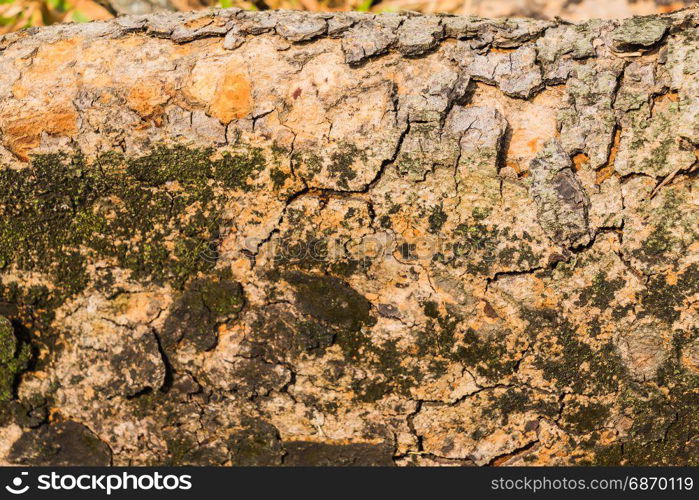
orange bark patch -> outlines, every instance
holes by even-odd
[[[505,166],[512,168],[518,176],[521,176],[527,172],[526,168],[522,168],[518,162],[512,161],[507,161]]]
[[[599,185],[611,177],[614,171],[613,167],[603,167],[597,171],[595,183],[597,185]]]
[[[224,18],[218,17],[212,15],[198,18],[188,21],[183,25],[190,29],[197,29],[211,25],[218,27],[225,25],[226,21]]]
[[[37,81],[44,85],[48,82],[59,80],[63,81],[61,87],[65,87],[65,75],[64,71],[66,67],[74,63],[79,52],[78,45],[81,39],[75,38],[62,40],[41,47],[33,58],[30,65],[23,73],[22,78],[15,83],[12,89],[13,95],[16,99],[23,99],[36,92]],[[72,77],[67,80],[75,79]]]
[[[196,29],[210,25],[213,22],[214,18],[213,16],[205,16],[207,17],[202,17],[190,20],[185,23],[184,26],[191,29]]]
[[[676,2],[672,2],[666,5],[664,5],[658,6],[658,11],[661,13],[669,13],[677,11],[682,9],[686,7],[686,6],[683,2],[677,1]]]
[[[67,105],[62,107],[56,107],[21,115],[13,119],[7,120],[2,128],[5,146],[22,161],[28,161],[31,150],[39,146],[42,134],[73,136],[77,131],[77,114],[73,108]]]
[[[679,102],[679,95],[677,91],[670,91],[654,98],[654,104],[664,103],[669,101],[670,102]]]
[[[611,177],[614,172],[614,165],[618,150],[621,137],[621,130],[617,128],[615,131],[612,147],[610,151],[609,157],[607,162],[605,166],[597,170],[595,183],[599,185]]]
[[[531,100],[524,101],[506,96],[495,87],[480,83],[476,83],[474,93],[471,99],[471,105],[493,107],[506,117],[509,124],[511,134],[507,143],[506,165],[511,167],[521,176],[525,174],[531,161],[547,140],[557,136],[557,115],[564,102],[564,86],[547,87]]]
[[[516,51],[516,48],[504,48],[492,47],[489,52],[492,53],[512,53]]]
[[[538,151],[540,143],[542,142],[541,139],[536,138],[527,142],[527,145],[532,153],[536,153]]]
[[[216,93],[209,109],[211,115],[215,117],[225,124],[229,123],[233,120],[242,118],[246,116],[250,113],[252,106],[252,102],[250,82],[244,74],[237,72],[226,74],[220,82],[216,90]]]
[[[583,153],[579,153],[574,156],[573,159],[574,170],[579,171],[584,165],[589,164],[589,157]]]
[[[164,112],[163,105],[167,103],[173,91],[164,85],[159,81],[150,81],[141,83],[137,86],[132,87],[127,97],[127,105],[144,119],[151,120],[158,126],[161,124]]]

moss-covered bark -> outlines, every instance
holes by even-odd
[[[411,15],[317,14],[227,11],[121,18],[115,22],[60,26],[5,36],[0,46],[0,461],[25,464],[416,465],[447,464],[696,464],[699,441],[696,395],[699,386],[697,161],[699,92],[699,15],[695,9],[663,16],[582,23]]]

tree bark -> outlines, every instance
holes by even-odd
[[[699,140],[699,11],[573,25],[561,21],[503,20],[442,16],[227,11],[121,18],[115,21],[27,30],[0,38],[0,294],[0,422],[0,462],[26,464],[437,465],[441,464],[512,465],[649,464],[698,465],[699,429],[696,395],[699,384],[699,265],[697,159]]]

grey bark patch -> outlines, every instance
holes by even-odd
[[[334,37],[340,35],[348,29],[354,24],[355,20],[353,17],[343,13],[339,13],[334,15],[327,20],[327,32],[328,36]]]
[[[595,169],[599,168],[607,162],[613,138],[616,119],[612,107],[619,76],[621,72],[621,65],[613,64],[606,68],[601,65],[576,64],[566,85],[566,105],[559,113],[560,141],[562,146],[569,155],[584,151],[590,159],[590,166]]]
[[[372,21],[362,21],[345,33],[342,40],[342,48],[345,55],[345,59],[348,64],[358,64],[369,58],[386,52],[392,44],[396,41],[397,37],[394,31],[391,27],[384,26]]]
[[[455,103],[463,99],[467,91],[470,79],[467,74],[449,70],[444,70],[431,75],[419,92],[402,96],[399,105],[399,119],[405,119],[409,121],[434,122],[440,122]]]
[[[537,60],[542,66],[544,77],[548,82],[565,82],[573,68],[573,60],[594,57],[595,53],[593,42],[599,31],[599,22],[590,22],[582,25],[563,25],[547,30],[545,36],[536,40]]]
[[[66,421],[41,427],[37,429],[25,432],[12,446],[9,456],[10,461],[17,464],[37,466],[71,466],[75,465],[88,466],[106,466],[111,464],[111,451],[108,445],[100,440],[95,434],[82,424],[72,421]]]
[[[144,15],[131,15],[127,16],[123,16],[119,17],[114,21],[126,32],[138,31],[146,28],[148,16]]]
[[[307,41],[322,35],[326,33],[327,29],[327,22],[323,18],[315,16],[311,16],[300,14],[291,14],[276,25],[276,31],[279,35],[288,40],[294,42],[298,42]]]
[[[541,70],[536,60],[536,50],[532,45],[526,45],[512,52],[502,53],[490,53],[486,55],[477,54],[467,50],[464,54],[464,59],[459,61],[472,78],[498,87],[504,93],[513,97],[528,99],[543,86]]]
[[[555,26],[555,22],[529,19],[508,19],[506,20],[487,20],[489,29],[492,33],[493,41],[494,46],[502,48],[513,48],[534,40],[541,35],[548,28]]]
[[[228,27],[224,24],[220,22],[217,22],[216,18],[211,17],[209,24],[195,29],[190,28],[183,24],[176,26],[173,30],[171,36],[171,40],[176,43],[186,43],[201,38],[213,36],[222,36],[228,31]]]
[[[445,35],[450,38],[463,39],[476,36],[479,32],[483,23],[480,20],[469,17],[457,16],[442,17],[442,23],[445,29]]]
[[[648,103],[652,94],[659,93],[662,87],[657,80],[655,66],[652,64],[642,63],[638,61],[634,61],[624,68],[622,83],[617,93],[614,103],[614,109],[626,112],[640,109],[644,104]]]
[[[240,16],[242,31],[248,34],[257,35],[274,30],[278,21],[277,12],[273,11],[265,11],[257,12],[243,11]]]
[[[588,214],[589,201],[585,191],[572,169],[572,162],[557,140],[548,141],[530,165],[530,171],[532,176],[530,192],[537,206],[537,216],[540,224],[549,237],[554,241],[566,247],[574,247],[587,244],[591,239],[588,224]]]
[[[223,48],[229,50],[233,50],[237,48],[244,43],[245,39],[244,35],[241,31],[239,26],[235,25],[227,32],[224,38],[223,43]]]
[[[398,39],[397,46],[398,50],[405,55],[414,56],[423,54],[436,47],[444,32],[444,29],[438,18],[424,17],[414,17],[406,20],[399,28],[397,32]]]
[[[176,14],[172,15],[152,15],[146,17],[146,26],[148,33],[154,36],[165,37],[170,37],[174,30],[184,22],[185,18],[182,14]]]
[[[669,24],[667,21],[657,16],[651,17],[636,17],[625,20],[612,34],[612,46],[614,50],[622,52],[627,51],[631,51],[641,48],[649,47],[661,40],[668,28]]]
[[[486,106],[471,106],[467,107],[455,106],[447,118],[444,128],[446,132],[455,137],[459,137],[462,153],[468,153],[469,157],[478,154],[482,155],[488,160],[492,160],[498,152],[507,129],[507,121],[497,109]]]

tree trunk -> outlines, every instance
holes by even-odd
[[[204,13],[121,18],[111,22],[56,26],[6,35],[0,42],[0,312],[0,430],[0,462],[27,464],[150,464],[435,465],[699,464],[699,421],[695,397],[699,386],[699,265],[697,157],[699,142],[699,11],[575,25],[560,22],[410,15],[255,13],[231,9]]]

